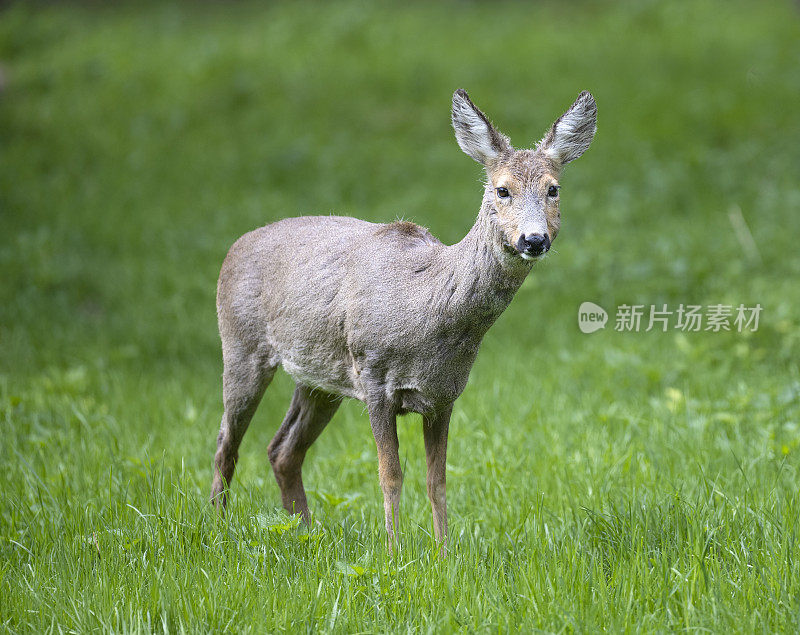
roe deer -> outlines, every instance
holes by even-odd
[[[224,365],[223,380],[224,411],[217,443],[212,499],[223,510],[242,438],[265,390],[279,365],[297,382],[289,410],[267,450],[286,510],[310,519],[301,473],[306,452],[333,416],[345,396],[365,402],[377,449],[379,476],[390,548],[398,524],[402,477],[396,422],[397,414],[421,413],[427,464],[427,491],[432,507],[435,537],[443,543],[447,535],[445,476],[447,435],[453,404],[464,388],[483,336],[511,300],[538,258],[548,251],[560,227],[558,178],[564,165],[585,153],[596,130],[596,104],[591,94],[585,91],[553,125],[535,149],[516,150],[461,89],[452,97],[452,123],[460,149],[485,167],[487,178],[477,221],[458,244],[444,245],[422,227],[409,222],[376,224],[348,217],[320,216],[287,218],[245,234],[229,250],[218,280],[217,307]]]

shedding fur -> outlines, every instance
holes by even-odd
[[[400,220],[383,225],[377,230],[378,234],[382,236],[397,236],[403,243],[408,244],[409,240],[416,242],[435,244],[440,242],[425,228],[409,221]]]

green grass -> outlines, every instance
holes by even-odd
[[[530,631],[795,631],[800,629],[800,372],[800,249],[800,17],[793,3],[516,3],[219,5],[12,6],[0,12],[0,374],[0,626],[9,631]],[[451,425],[448,466],[451,550],[438,560],[424,488],[424,453],[418,416],[399,420],[405,476],[401,554],[391,558],[384,542],[375,450],[362,404],[347,403],[308,455],[305,477],[317,523],[308,531],[282,512],[265,451],[292,394],[291,378],[277,376],[243,443],[229,517],[220,521],[206,504],[219,419],[221,362],[214,312],[215,279],[227,248],[242,232],[287,215],[336,212],[385,222],[402,216],[424,224],[445,241],[457,241],[472,224],[480,201],[479,169],[458,150],[449,127],[449,98],[463,86],[518,146],[531,145],[582,89],[591,89],[599,105],[599,130],[594,145],[562,178],[562,230],[552,255],[540,264],[486,339]],[[760,304],[765,308],[756,333],[619,333],[610,328],[586,336],[577,330],[577,306],[590,299],[612,311],[619,304]],[[744,249],[728,216],[738,208],[752,232],[758,252]]]

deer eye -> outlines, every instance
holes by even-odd
[[[497,193],[500,198],[506,198],[510,196],[508,189],[504,187],[499,187],[495,189]]]
[[[557,197],[559,192],[560,186],[551,185],[548,189],[547,195],[550,197]]]

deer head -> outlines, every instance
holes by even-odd
[[[559,177],[565,164],[580,157],[590,145],[596,130],[596,104],[590,92],[582,92],[568,110],[555,121],[545,136],[534,149],[515,150],[507,139],[472,102],[464,90],[459,89],[453,94],[452,109],[452,122],[458,144],[465,153],[484,166],[488,177],[484,202],[495,225],[500,241],[508,257],[533,260],[545,254],[558,234],[560,223],[559,199],[560,193]]]

